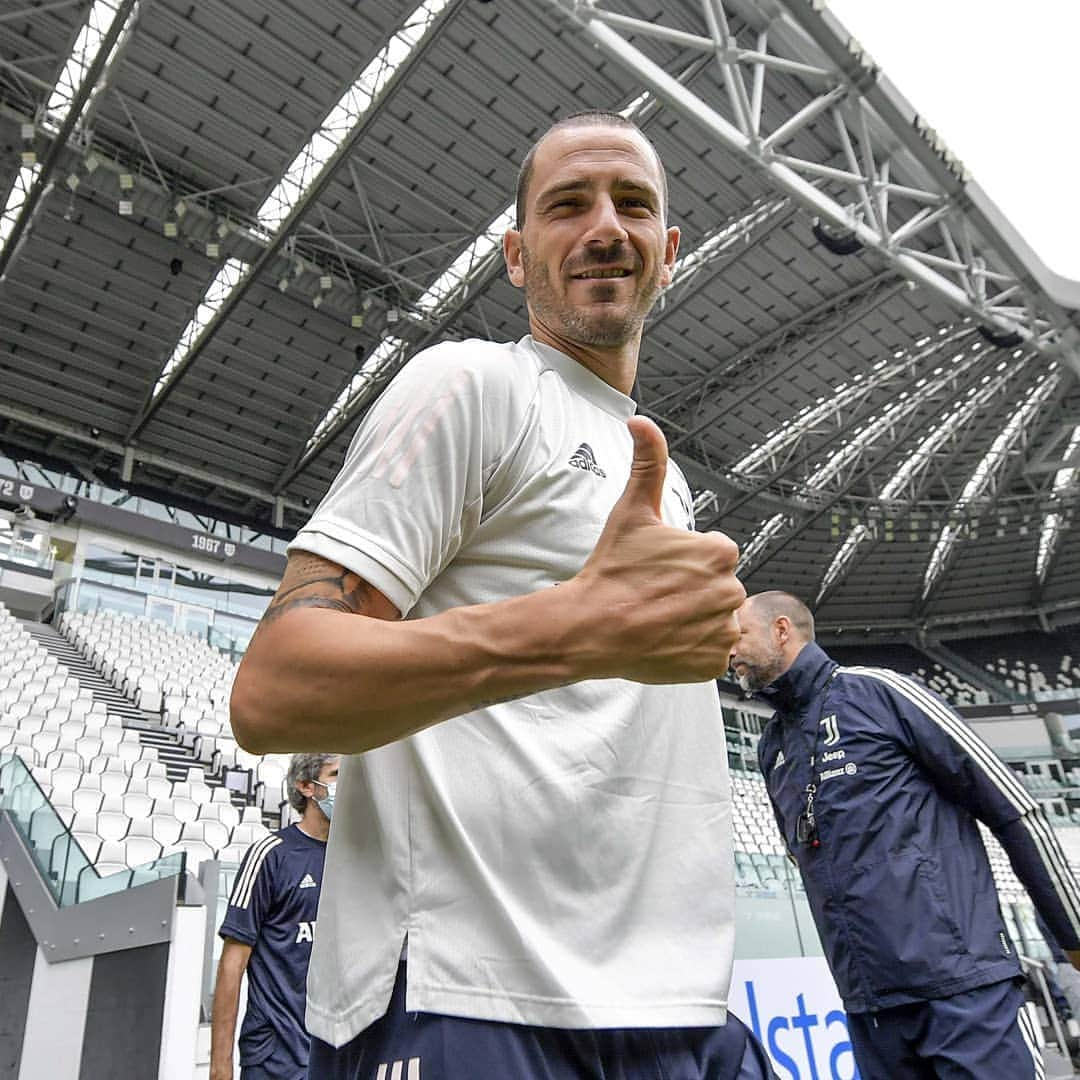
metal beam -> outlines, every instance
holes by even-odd
[[[394,72],[381,92],[324,165],[303,194],[292,207],[264,248],[201,332],[181,362],[173,369],[168,380],[156,395],[152,386],[140,411],[131,424],[126,435],[127,441],[133,441],[153,417],[183,376],[229,320],[251,287],[278,254],[310,208],[321,196],[332,179],[348,159],[356,145],[383,111],[396,89],[408,76],[439,38],[452,13],[465,0],[454,0],[443,11],[438,21]]]
[[[914,375],[921,365],[930,365],[937,361],[944,348],[936,348],[904,357],[854,387],[850,412],[847,398],[825,403],[829,410],[814,425],[815,430],[828,418],[836,420],[832,434],[816,443],[804,453],[790,456],[784,466],[768,468],[765,477],[748,490],[742,490],[734,501],[720,505],[713,520],[703,527],[708,529],[758,497],[784,477],[803,468],[813,457],[821,462],[807,480],[806,487],[835,457],[832,447],[852,438],[851,433],[860,421],[885,420],[882,410],[889,414],[889,408],[883,405],[880,392],[890,384]],[[925,403],[946,392],[958,377],[951,371],[902,400],[902,407],[895,409],[895,415],[888,415],[888,426],[906,428],[916,419],[921,423],[939,414],[953,399],[949,398],[928,414],[921,409]],[[991,354],[987,351],[969,363],[963,374],[968,379],[981,371],[981,361]],[[866,439],[857,452],[859,459],[865,459],[878,444],[876,439]],[[802,442],[811,431],[792,431],[792,445]],[[900,445],[895,436],[890,445]],[[823,486],[815,489],[815,493],[824,490]],[[949,344],[957,344],[954,338]]]
[[[131,463],[154,467],[252,499],[272,507],[279,498],[274,491],[262,488],[225,476],[179,462],[175,456],[138,449],[104,435],[94,437],[86,427],[61,422],[4,402],[0,401],[0,418],[43,433],[61,437],[92,449],[112,454],[121,461],[130,458]],[[295,500],[284,500],[287,508],[305,516],[310,513],[310,508]]]
[[[946,187],[962,193],[965,215],[1004,264],[1029,291],[1034,292],[1053,313],[1058,323],[1069,318],[1075,323],[1080,312],[1080,282],[1066,279],[1049,270],[966,171],[937,134],[903,97],[890,81],[875,70],[874,78],[860,86],[860,92],[908,152]],[[855,79],[868,62],[866,54],[826,6],[816,0],[780,0],[794,24],[842,71]]]
[[[751,575],[764,567],[789,543],[797,539],[816,521],[823,515],[831,511],[849,495],[853,485],[869,476],[883,455],[879,455],[878,459],[850,477],[846,488],[838,492],[821,505],[813,509],[794,524],[794,530],[787,526],[782,534],[783,541],[763,558],[752,565],[749,571]],[[891,453],[898,447],[904,445],[908,437],[908,432],[900,432],[889,441],[885,454]],[[924,422],[941,416],[951,402],[945,399],[929,416],[924,417]],[[868,499],[860,509],[880,509],[883,517],[889,512],[887,507],[882,507]],[[896,509],[891,512],[897,517],[902,516],[902,509]],[[949,508],[943,507],[941,511],[943,517],[948,514]],[[715,523],[711,522],[701,527],[706,529]],[[912,612],[913,621],[917,619],[917,614]],[[994,390],[1001,391],[1000,384]],[[789,516],[796,517],[792,511]]]
[[[32,17],[48,12],[79,5],[83,0],[55,0],[55,2],[42,4],[37,4],[0,14],[0,24],[14,21],[19,19]]]
[[[725,360],[719,366],[697,381],[680,387],[653,404],[654,409],[664,406],[668,412],[688,403],[690,398],[696,394],[702,395],[753,359],[776,352],[796,336],[805,342],[806,329],[820,323],[828,314],[839,313],[844,316],[836,326],[829,327],[827,336],[812,339],[815,347],[847,328],[905,289],[907,285],[890,271],[883,271],[801,312]],[[803,361],[805,350],[800,350],[797,358],[773,375],[774,380],[797,366]],[[679,437],[680,445],[705,429],[697,428]],[[856,312],[846,312],[847,307],[865,298],[867,302],[860,305]],[[751,395],[745,392],[733,405],[744,403]]]
[[[1074,330],[1064,312],[1035,282],[1029,270],[1016,280],[1010,265],[1002,275],[994,272],[1001,264],[991,248],[977,245],[969,234],[970,252],[952,276],[926,263],[923,250],[910,247],[915,223],[904,223],[909,234],[899,242],[889,231],[887,194],[892,188],[889,148],[876,142],[866,112],[880,101],[888,119],[910,124],[884,96],[868,97],[880,75],[866,56],[849,52],[836,34],[819,33],[816,42],[833,63],[832,82],[845,90],[861,155],[850,154],[851,181],[862,201],[844,205],[806,180],[798,170],[812,171],[821,167],[786,155],[782,161],[747,120],[738,88],[744,85],[735,66],[748,60],[738,49],[726,47],[724,27],[710,28],[736,119],[735,125],[677,81],[606,23],[617,21],[585,0],[544,0],[564,14],[606,55],[628,70],[671,109],[766,176],[775,189],[791,197],[824,222],[853,236],[865,247],[875,250],[899,273],[938,296],[955,309],[1002,333],[1019,333],[1029,346],[1064,358],[1073,366],[1080,365],[1080,353],[1065,331]],[[894,133],[917,157],[938,190],[922,192],[909,184],[900,188],[949,205],[954,218],[965,223],[967,175],[930,132],[905,128]],[[1004,314],[994,306],[995,296],[981,291],[988,280],[1009,290],[1018,285],[1037,312],[1024,308]],[[619,16],[617,22],[642,38],[671,36],[665,29],[643,21]],[[846,137],[848,122],[840,105],[830,98],[818,111],[829,110]],[[792,0],[786,6],[805,23],[817,14],[805,0]],[[707,13],[723,10],[719,0],[706,5]],[[785,134],[788,120],[774,134]]]
[[[810,310],[807,322],[823,318],[845,304],[851,305],[836,322],[830,324],[817,336],[802,341],[803,347],[792,351],[783,365],[770,375],[770,383],[797,368],[804,362],[808,352],[821,346],[843,332],[907,287],[903,281],[898,281],[891,272],[884,273]],[[795,329],[805,328],[806,324],[800,316],[780,329],[785,331],[781,338],[767,335],[768,347],[764,350],[765,355],[781,351]],[[712,426],[716,419],[707,419],[681,434],[669,443],[669,450],[681,449]],[[753,351],[743,350],[711,376],[708,386],[731,374],[736,358],[740,364],[761,355],[755,347]],[[731,399],[724,399],[724,411],[733,411],[752,399],[758,392],[757,387],[749,387]]]

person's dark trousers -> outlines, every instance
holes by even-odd
[[[1018,980],[1007,980],[952,996],[888,1009],[875,1013],[848,1013],[849,1035],[862,1080],[1043,1080],[1044,1070],[1034,1023],[1023,1007],[1025,999]]]
[[[258,1065],[241,1067],[239,1080],[307,1080],[307,1070],[298,1070],[294,1064],[283,1067],[276,1066],[272,1063],[263,1063]]]
[[[319,1080],[565,1080],[778,1080],[764,1051],[749,1030],[732,1015],[724,1027],[710,1028],[569,1030],[475,1020],[425,1013],[404,1012],[404,966],[400,968],[388,1013],[344,1047],[336,1049],[313,1037],[308,1075]]]

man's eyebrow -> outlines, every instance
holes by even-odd
[[[579,179],[565,182],[543,190],[538,197],[538,201],[544,202],[560,195],[587,190],[593,186],[590,181],[583,179]]]
[[[627,178],[625,179],[617,179],[615,185],[616,190],[623,192],[638,192],[646,194],[656,201],[660,196],[654,185],[645,181]]]
[[[540,192],[537,201],[544,202],[561,195],[590,190],[596,186],[593,181],[586,179],[574,179],[555,185]],[[615,190],[621,192],[638,192],[646,194],[655,200],[660,197],[655,186],[648,182],[640,179],[624,178],[617,178],[612,186]]]

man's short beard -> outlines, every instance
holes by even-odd
[[[586,312],[571,306],[568,301],[559,302],[552,287],[547,267],[533,261],[523,242],[521,252],[527,300],[532,311],[544,322],[578,344],[600,347],[620,347],[638,338],[646,316],[660,292],[659,271],[642,296],[638,295],[629,306],[609,313]],[[616,287],[598,279],[593,288],[606,289],[613,298]]]
[[[746,692],[753,692],[763,689],[771,684],[785,670],[783,654],[777,649],[767,657],[764,663],[756,664],[751,664],[744,660],[741,661],[745,669],[742,675],[737,676],[740,687]]]
[[[621,347],[638,336],[644,321],[644,316],[631,310],[607,313],[587,313],[579,309],[570,308],[558,311],[557,316],[560,328],[568,338],[580,344],[599,347]],[[549,312],[557,309],[547,307]]]

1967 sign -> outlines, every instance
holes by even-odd
[[[225,541],[208,534],[196,533],[191,536],[191,549],[204,554],[232,558],[236,553],[236,547],[235,543]]]

